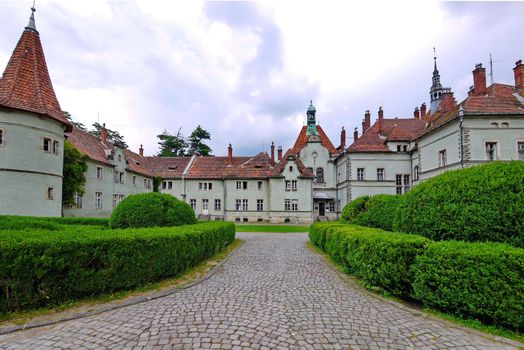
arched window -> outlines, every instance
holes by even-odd
[[[496,128],[500,127],[499,126],[497,122],[493,122],[489,125],[491,125],[491,127]]]
[[[509,127],[509,123],[507,122],[502,122],[501,125],[501,127],[506,128],[508,128]]]
[[[314,173],[313,172],[313,168],[312,167],[308,167],[307,169],[308,175],[309,173],[312,177]]]
[[[320,168],[320,167],[316,169],[316,182],[323,183],[324,181],[324,175],[323,168]]]

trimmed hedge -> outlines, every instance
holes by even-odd
[[[340,221],[348,223],[353,221],[357,216],[365,210],[365,206],[370,197],[368,196],[363,196],[355,199],[346,204],[341,213]]]
[[[100,226],[109,227],[109,218],[93,218],[73,217],[54,217],[50,218],[43,218],[47,221],[65,225],[85,225]]]
[[[39,218],[16,216],[0,216],[0,230],[39,230],[58,231],[63,228],[59,225],[49,221],[44,218]]]
[[[153,228],[110,230],[91,227],[71,226],[61,231],[0,231],[0,312],[3,313],[46,306],[57,305],[66,301],[118,290],[131,288],[177,275],[206,258],[219,251],[234,240],[235,234],[234,224],[221,222],[208,222],[192,225],[167,228]]]
[[[190,205],[178,199],[171,195],[154,192],[146,193],[129,196],[123,199],[113,211],[110,221],[110,225],[114,228],[141,227],[163,227],[167,226],[171,227],[196,223],[196,217],[194,212]]]
[[[524,330],[524,250],[497,243],[471,243],[452,241],[431,243],[426,249],[425,254],[417,257],[413,270],[415,274],[414,287],[414,296],[428,306],[440,309],[464,317],[472,317],[488,323],[503,325],[518,330]]]
[[[364,206],[364,210],[359,213],[351,222],[352,223],[359,225],[384,229],[385,230],[392,231],[395,225],[399,210],[404,196],[398,195],[379,194],[371,197],[367,200]]]
[[[524,247],[524,162],[520,161],[494,162],[484,165],[453,171],[446,172],[416,186],[405,195],[405,199],[399,211],[398,230],[405,232],[419,234],[435,240],[490,241],[508,243],[518,247]]]

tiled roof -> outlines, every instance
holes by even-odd
[[[138,154],[133,152],[126,148],[124,151],[125,158],[127,162],[127,166],[130,171],[150,177],[155,177],[155,172],[149,165],[146,158]]]
[[[84,154],[93,160],[98,162],[112,166],[111,162],[107,158],[105,150],[108,149],[109,151],[112,147],[112,145],[105,145],[101,142],[99,138],[89,133],[75,127],[73,127],[71,132],[66,134],[67,139]]]
[[[256,157],[251,158],[237,167],[234,168],[230,175],[234,175],[235,177],[258,178],[265,178],[273,176],[278,176],[275,162],[264,152],[261,152],[255,156]]]
[[[71,131],[71,125],[64,116],[54,91],[48,71],[44,54],[39,35],[37,31],[32,29],[26,28],[17,44],[0,80],[0,106],[37,113],[54,119],[66,126],[67,131]]]
[[[297,153],[295,153],[294,149],[288,149],[281,159],[278,164],[277,170],[278,174],[281,174],[284,170],[287,163],[287,162],[291,160],[288,158],[294,158],[294,161],[302,177],[303,176],[312,177],[313,175],[310,171],[309,172],[303,163],[299,158]]]
[[[411,119],[396,119],[383,119],[383,130],[379,132],[379,127],[378,122],[375,122],[359,139],[349,146],[348,151],[351,152],[388,152],[390,151],[386,144],[387,141],[409,141],[421,134],[424,130],[426,123],[424,120],[415,118]]]
[[[336,154],[337,150],[332,143],[329,138],[320,125],[316,125],[317,131],[320,139],[323,146],[327,148],[330,154]],[[299,134],[293,147],[293,153],[299,153],[302,148],[304,148],[307,142],[308,138],[307,133],[306,135],[307,126],[303,126]]]
[[[468,96],[465,100],[460,103],[451,111],[447,113],[443,113],[438,110],[433,114],[427,117],[428,126],[424,134],[433,130],[449,121],[457,118],[460,106],[461,104],[465,115],[524,115],[524,103],[520,101],[515,95],[517,93],[515,87],[508,85],[495,83],[488,87],[486,95],[476,96]],[[523,93],[521,90],[520,95],[523,99]]]
[[[146,157],[146,163],[149,168],[154,174],[163,178],[176,179],[181,178],[184,171],[190,161],[191,157]]]
[[[212,179],[217,179],[229,177],[236,177],[236,169],[241,165],[251,159],[251,157],[232,157],[231,162],[228,157],[196,157],[188,173],[187,178],[203,179],[207,178]]]

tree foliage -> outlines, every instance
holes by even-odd
[[[79,150],[72,144],[67,139],[64,143],[64,154],[63,175],[62,198],[63,205],[70,205],[74,204],[74,197],[75,193],[82,195],[84,192],[84,186],[86,182],[85,172],[87,171],[88,166],[86,160],[86,156],[81,154]]]
[[[203,156],[211,155],[212,151],[210,147],[203,142],[203,140],[210,140],[211,136],[209,132],[198,125],[195,129],[191,134],[189,138],[189,152],[188,150],[189,155],[193,155],[196,152]]]
[[[119,132],[117,131],[106,128],[107,134],[107,140],[112,143],[116,146],[122,148],[128,148],[128,146],[124,140],[124,136],[119,134]],[[99,139],[101,136],[101,131],[103,127],[104,126],[97,122],[91,125],[94,127],[94,130],[90,130],[89,133],[98,137]]]
[[[166,129],[162,134],[156,136],[161,140],[158,143],[160,147],[160,151],[156,156],[163,157],[168,157],[185,156],[188,145],[181,132],[181,128],[180,127],[176,135],[169,134]]]
[[[88,132],[88,131],[84,124],[79,122],[77,122],[72,119],[72,115],[68,112],[66,111],[62,111],[67,120],[75,127],[82,130],[86,132]]]

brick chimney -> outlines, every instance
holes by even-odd
[[[414,118],[416,119],[420,119],[420,112],[418,107],[416,107],[414,111]]]
[[[278,160],[279,162],[282,158],[282,146],[279,146],[277,151],[278,153]]]
[[[340,137],[340,147],[343,151],[345,149],[346,141],[346,132],[344,128],[345,127],[342,127]]]
[[[515,80],[515,85],[516,89],[524,89],[524,65],[521,60],[519,60],[515,63],[515,67],[513,68]]]
[[[355,143],[358,139],[358,129],[359,128],[355,127],[354,132],[354,141]]]
[[[423,102],[420,108],[420,117],[423,119],[425,119],[426,115],[426,104],[424,103]]]
[[[453,92],[449,89],[445,89],[441,96],[440,108],[443,113],[447,113],[451,111],[455,108],[456,104],[456,101],[455,101]]]
[[[233,153],[233,149],[231,145],[232,144],[229,144],[228,149],[228,159],[230,163],[232,163]]]
[[[144,153],[142,152],[144,152],[143,145],[141,144],[139,150],[140,157],[141,155],[143,158]]]
[[[365,126],[365,122],[366,121],[362,120],[362,133],[363,135],[366,129]]]
[[[105,123],[104,123],[101,129],[101,141],[104,143],[108,142],[107,141],[107,130],[105,126]]]
[[[275,146],[273,141],[272,140],[271,147],[271,158],[274,163],[275,160]]]
[[[383,111],[382,106],[380,106],[378,112],[378,125],[379,131],[383,131]]]
[[[365,115],[364,122],[365,124],[364,128],[363,133],[368,129],[370,128],[371,124],[370,124],[371,122],[370,117],[371,119],[371,115],[369,110],[366,110]]]
[[[474,72],[473,70],[474,90],[474,95],[477,96],[481,96],[487,94],[486,77],[485,68],[482,67],[482,64],[476,64]]]

